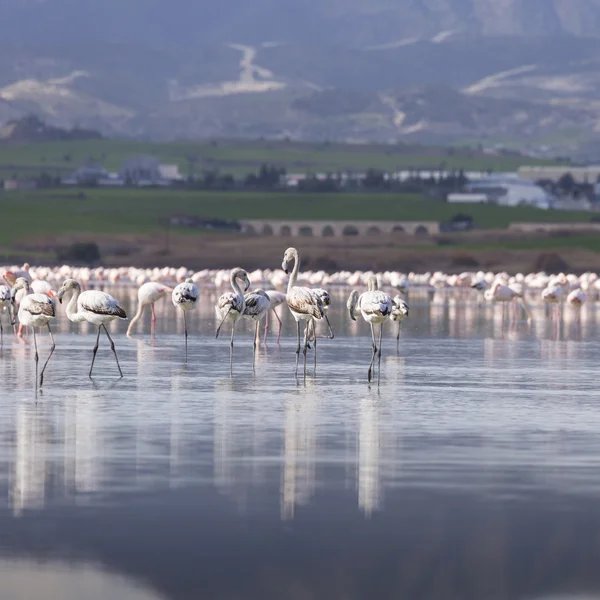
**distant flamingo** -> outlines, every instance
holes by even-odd
[[[35,328],[40,327],[47,326],[52,343],[50,353],[42,369],[39,379],[39,387],[42,388],[44,373],[50,359],[55,349],[55,344],[52,332],[50,326],[50,321],[54,319],[56,315],[56,308],[53,299],[43,294],[31,294],[30,284],[27,279],[20,277],[16,281],[11,293],[13,300],[15,294],[21,289],[25,290],[26,294],[21,301],[18,312],[19,323],[26,327],[30,327],[33,332],[35,351],[36,373],[36,387],[38,379],[38,370],[39,358]]]
[[[0,346],[3,342],[3,334],[2,315],[5,311],[8,312],[9,318],[11,325],[15,323],[14,322],[12,312],[11,291],[9,287],[5,285],[0,285]]]
[[[587,299],[587,294],[582,288],[578,288],[569,293],[566,299],[567,303],[574,307],[579,308],[585,303]]]
[[[397,341],[397,346],[399,346],[399,342],[401,325],[402,321],[408,317],[409,313],[409,307],[404,299],[397,295],[392,300],[392,311],[390,315],[391,320],[397,323],[397,333],[396,337]]]
[[[182,310],[184,321],[185,353],[185,361],[187,364],[188,348],[188,337],[186,316],[186,312],[193,309],[197,306],[199,298],[199,291],[192,279],[187,279],[187,280],[177,285],[172,292],[172,301],[175,307],[178,307]]]
[[[270,308],[270,299],[267,293],[261,288],[245,294],[245,305],[243,315],[245,319],[256,321],[256,326],[253,345],[254,352],[253,361],[253,367],[255,363],[255,358],[259,337],[259,332],[260,322],[267,314]]]
[[[383,324],[392,313],[393,305],[391,297],[378,289],[377,277],[373,274],[368,281],[368,290],[362,294],[355,290],[353,290],[348,300],[347,305],[351,319],[355,322],[355,308],[359,309],[364,320],[370,324],[372,336],[372,355],[368,373],[368,381],[371,382],[375,358],[378,353],[378,377],[380,373],[381,355]],[[374,325],[379,325],[379,348],[377,345],[375,335]]]
[[[238,320],[242,317],[245,307],[245,301],[244,294],[239,285],[238,281],[243,282],[245,292],[250,286],[250,282],[246,271],[240,268],[235,268],[230,273],[230,282],[233,292],[227,292],[220,296],[215,307],[217,317],[220,321],[216,331],[216,338],[218,338],[222,325],[226,322],[232,322],[232,328],[230,346],[230,372],[232,372],[232,362],[235,330],[235,326]]]
[[[154,304],[169,293],[172,292],[172,288],[156,282],[146,282],[138,289],[138,308],[136,313],[131,321],[127,331],[127,336],[131,336],[134,326],[141,317],[145,306],[150,305],[152,313],[151,328],[151,333],[154,334],[156,318]]]
[[[113,340],[109,334],[105,324],[117,319],[127,319],[126,313],[114,297],[104,292],[96,290],[90,290],[82,292],[80,284],[72,279],[67,279],[57,293],[58,300],[62,305],[62,299],[67,292],[73,291],[71,299],[66,308],[67,318],[74,323],[88,322],[98,327],[98,332],[89,373],[91,379],[94,364],[99,345],[99,339],[102,327],[110,342],[112,351],[115,357],[120,376],[123,377]]]
[[[267,294],[270,300],[270,310],[275,316],[279,323],[279,327],[277,339],[277,344],[279,344],[282,326],[282,322],[275,308],[286,302],[286,294],[282,292],[275,290],[266,290],[266,294]],[[264,343],[266,343],[269,326],[269,316],[268,312],[265,320]]]
[[[294,248],[289,248],[285,251],[281,268],[288,274],[290,265],[294,264],[288,283],[286,298],[287,303],[291,313],[297,324],[297,341],[295,374],[297,375],[300,350],[301,327],[300,320],[308,321],[305,327],[304,346],[303,352],[304,358],[304,378],[306,378],[306,357],[308,345],[309,321],[314,319],[319,320],[323,318],[325,313],[322,301],[307,287],[296,286],[300,263],[299,252]]]

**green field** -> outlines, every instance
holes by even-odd
[[[268,163],[283,167],[290,173],[358,171],[374,168],[389,171],[405,168],[437,168],[441,166],[450,169],[513,171],[523,164],[551,164],[551,161],[543,161],[517,156],[490,156],[465,148],[460,149],[415,145],[383,145],[308,143],[277,141],[237,141],[153,143],[117,140],[89,140],[91,141],[49,142],[0,145],[0,178],[34,176],[44,171],[53,175],[66,175],[89,159],[98,161],[111,171],[119,170],[124,159],[142,155],[154,156],[164,163],[177,163],[183,175],[187,176],[191,172],[199,174],[208,169],[217,169],[238,177],[257,171],[261,164]]]
[[[117,190],[85,189],[85,199],[80,199],[78,190],[15,192],[0,193],[0,245],[7,247],[23,239],[45,234],[54,235],[69,233],[149,233],[162,230],[161,219],[181,214],[211,218],[234,219],[251,218],[335,220],[415,220],[444,221],[461,212],[471,215],[478,228],[502,228],[515,221],[544,222],[588,222],[592,215],[588,212],[547,211],[526,207],[511,208],[485,205],[450,205],[416,195],[349,193],[323,194],[223,192],[123,189]],[[193,230],[180,230],[184,233],[199,233]]]

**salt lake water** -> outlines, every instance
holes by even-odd
[[[342,308],[345,296],[336,297],[329,315],[337,337],[319,341],[319,364],[313,377],[311,355],[307,380],[294,378],[295,328],[285,309],[281,345],[270,334],[268,346],[261,346],[253,372],[251,323],[240,327],[235,343],[233,375],[229,373],[228,331],[215,340],[214,291],[201,290],[203,307],[189,317],[189,359],[183,364],[183,321],[169,301],[158,304],[156,337],[149,337],[149,315],[133,339],[125,338],[125,323],[110,325],[125,377],[120,379],[106,339],[102,339],[92,382],[87,377],[96,330],[67,323],[62,306],[55,328],[57,349],[47,369],[43,392],[35,394],[32,346],[6,334],[0,358],[0,599],[33,598],[143,600],[163,598],[327,599],[430,598],[434,599],[587,598],[600,596],[600,394],[597,387],[600,358],[600,311],[592,302],[579,317],[565,309],[565,320],[558,330],[536,306],[533,323],[500,324],[498,307],[480,307],[472,297],[409,298],[411,309],[397,348],[392,323],[385,337],[380,384],[366,384],[371,335],[365,322],[351,323]],[[133,315],[133,295],[127,290],[112,291]],[[42,361],[48,353],[47,335],[38,337]]]

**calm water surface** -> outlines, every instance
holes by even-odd
[[[204,306],[190,318],[189,363],[183,365],[183,322],[169,302],[158,306],[157,335],[151,340],[148,316],[133,340],[125,338],[125,324],[112,325],[125,377],[120,381],[107,342],[101,339],[95,380],[86,378],[95,338],[94,329],[69,324],[62,313],[57,323],[57,349],[48,369],[44,390],[35,398],[32,347],[7,336],[0,357],[2,409],[0,420],[0,599],[122,599],[195,598],[320,599],[433,598],[437,599],[584,598],[600,597],[600,396],[597,383],[600,359],[600,309],[590,303],[578,318],[568,311],[558,330],[536,306],[534,324],[501,325],[499,310],[454,297],[415,298],[397,350],[391,327],[385,340],[380,386],[366,384],[370,335],[364,322],[350,323],[341,309],[331,308],[336,340],[320,340],[318,373],[298,382],[293,375],[295,341],[292,322],[285,315],[282,342],[261,347],[253,373],[250,327],[239,328],[233,377],[229,375],[228,336],[214,340],[213,292],[202,290]],[[115,292],[133,314],[128,291]],[[41,337],[41,358],[46,359],[48,337]]]

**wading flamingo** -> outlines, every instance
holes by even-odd
[[[232,370],[232,362],[235,328],[237,321],[242,317],[245,307],[245,301],[244,294],[239,285],[238,280],[243,283],[245,292],[250,286],[250,282],[246,271],[240,268],[235,268],[230,273],[230,282],[233,292],[227,292],[219,297],[215,310],[219,324],[216,331],[216,338],[218,338],[222,325],[226,322],[232,322],[232,328],[230,346],[230,373]]]
[[[172,291],[172,288],[156,282],[146,282],[138,289],[138,308],[136,313],[131,321],[127,331],[127,336],[131,336],[135,324],[141,317],[145,306],[150,305],[152,314],[151,327],[151,333],[154,334],[156,318],[154,304],[160,299]]]
[[[390,315],[390,319],[397,323],[397,331],[396,336],[397,342],[397,346],[399,346],[400,331],[401,327],[402,321],[408,317],[409,313],[409,307],[406,301],[398,295],[392,299],[392,311]]]
[[[358,291],[353,290],[347,302],[347,306],[352,320],[356,322],[355,309],[359,309],[364,320],[370,324],[372,336],[372,355],[368,373],[368,381],[371,382],[375,358],[378,353],[378,377],[380,376],[381,354],[383,323],[392,315],[393,305],[391,297],[378,289],[377,277],[373,275],[368,278],[368,290],[362,294],[359,295]],[[379,347],[377,346],[374,325],[379,325]]]
[[[3,333],[2,316],[4,312],[8,312],[9,318],[11,325],[15,324],[14,323],[12,312],[11,291],[9,287],[5,285],[0,285],[0,346],[3,342]]]
[[[66,313],[69,320],[76,323],[87,322],[98,327],[98,332],[89,373],[91,379],[94,364],[99,345],[100,332],[102,328],[109,340],[121,378],[123,375],[113,341],[105,325],[116,319],[127,319],[126,313],[114,297],[104,292],[96,290],[90,290],[82,292],[80,284],[72,279],[67,279],[57,293],[58,300],[62,305],[62,299],[66,293],[72,292],[72,296],[66,308]]]
[[[296,286],[297,277],[300,265],[300,260],[298,251],[294,248],[288,248],[285,252],[283,257],[282,268],[287,275],[290,266],[293,262],[293,268],[288,283],[286,298],[287,303],[291,313],[297,324],[297,340],[295,374],[297,375],[300,350],[301,328],[300,320],[308,321],[305,328],[304,345],[303,351],[304,359],[304,378],[306,378],[306,357],[308,345],[309,323],[312,320],[319,320],[323,318],[325,313],[323,305],[321,301],[309,288],[305,287]]]
[[[44,373],[47,365],[55,349],[55,344],[52,332],[50,326],[50,322],[56,317],[56,307],[53,299],[43,294],[31,294],[30,284],[28,280],[22,277],[17,279],[11,291],[11,295],[13,300],[16,293],[21,289],[25,290],[25,295],[21,300],[18,312],[19,323],[26,327],[30,327],[33,333],[35,352],[36,374],[36,385],[37,387],[39,358],[35,328],[40,327],[47,326],[51,341],[51,350],[42,369],[39,379],[39,387],[42,388]]]
[[[277,344],[279,344],[282,326],[282,322],[275,308],[286,302],[286,294],[282,292],[275,290],[266,290],[266,294],[267,294],[270,300],[270,310],[275,316],[279,323],[278,335],[277,338]],[[265,320],[264,343],[266,343],[269,326],[269,314],[268,312]]]
[[[182,311],[184,320],[185,356],[185,362],[187,362],[188,350],[188,337],[186,317],[186,312],[193,309],[197,306],[199,298],[199,291],[192,279],[187,279],[187,280],[177,285],[172,292],[172,301],[175,307],[179,307]]]
[[[253,361],[253,367],[255,362],[255,356],[259,338],[259,332],[260,322],[267,314],[270,309],[271,302],[269,297],[265,291],[261,289],[258,289],[246,294],[244,298],[245,302],[244,312],[242,316],[246,319],[251,320],[256,322],[256,326],[253,345],[254,352]]]

